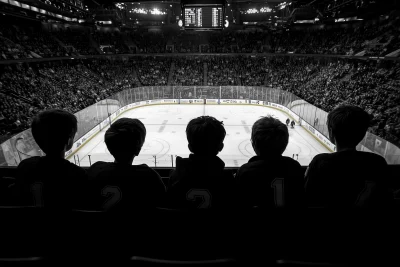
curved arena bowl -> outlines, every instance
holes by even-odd
[[[277,109],[287,114],[310,133],[319,142],[333,152],[337,148],[329,141],[326,123],[327,113],[291,93],[278,88],[264,87],[230,86],[152,86],[148,87],[141,87],[124,90],[108,98],[98,102],[74,114],[78,120],[78,131],[75,137],[73,148],[66,153],[65,158],[72,158],[74,153],[100,131],[106,127],[123,113],[131,109],[147,105],[178,104],[235,105],[252,105],[265,106]],[[0,166],[17,166],[21,160],[33,156],[44,155],[33,139],[30,129],[27,129],[1,144],[0,151]],[[400,149],[389,142],[371,133],[367,133],[356,149],[363,151],[373,152],[383,156],[389,164],[400,164]]]

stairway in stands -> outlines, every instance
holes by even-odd
[[[0,96],[2,95],[14,98],[19,100],[25,103],[35,107],[40,107],[39,105],[30,99],[28,99],[22,96],[17,93],[13,92],[12,90],[6,89],[0,89]]]
[[[173,79],[173,75],[175,67],[175,66],[174,62],[172,62],[170,68],[168,79],[167,85],[171,85]]]
[[[137,66],[133,65],[135,66],[132,66],[132,74],[134,77],[134,79],[136,79],[138,83],[139,88],[140,87],[142,86],[139,76],[138,78]]]

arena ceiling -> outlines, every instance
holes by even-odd
[[[342,17],[353,17],[355,16],[363,18],[373,17],[379,14],[383,14],[394,9],[400,9],[400,0],[344,0],[261,0],[83,0],[90,6],[96,5],[97,6],[115,6],[115,3],[119,3],[123,2],[128,3],[139,3],[154,4],[158,3],[169,4],[180,4],[193,1],[197,3],[207,2],[207,4],[214,2],[219,3],[224,2],[232,5],[233,8],[244,8],[253,6],[254,4],[259,5],[264,3],[275,7],[281,3],[286,2],[284,15],[279,15],[286,17],[295,17],[299,20],[313,19],[317,16],[322,21],[327,21]]]

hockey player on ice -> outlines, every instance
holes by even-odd
[[[286,121],[286,125],[289,126],[290,121],[289,117]]]
[[[295,123],[294,119],[290,124],[291,124],[291,128],[294,128]]]

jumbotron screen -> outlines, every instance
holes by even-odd
[[[187,28],[201,29],[202,28],[223,28],[224,23],[223,16],[223,6],[203,6],[201,7],[184,7],[184,27]]]

